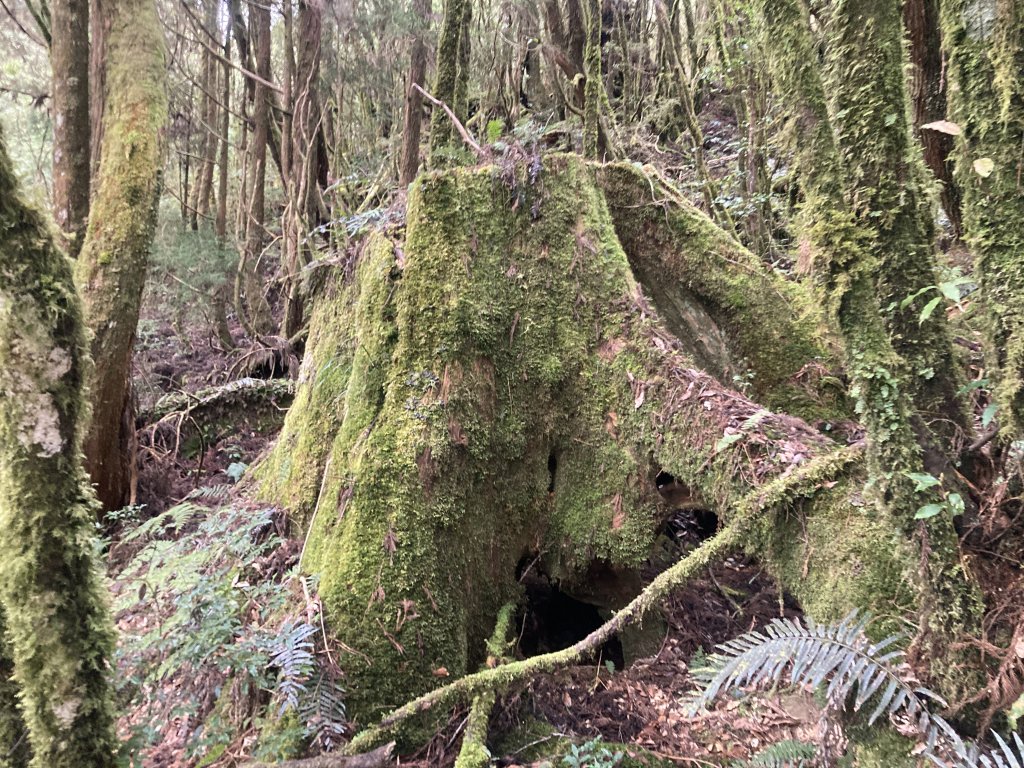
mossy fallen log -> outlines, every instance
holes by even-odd
[[[263,496],[285,503],[310,525],[302,567],[318,575],[325,612],[343,645],[356,652],[343,657],[352,718],[365,724],[453,676],[461,677],[485,660],[485,644],[500,605],[521,598],[516,565],[535,558],[566,592],[585,591],[594,567],[627,573],[643,564],[666,514],[654,482],[665,471],[728,527],[741,501],[811,465],[835,470],[817,486],[764,506],[743,539],[817,620],[837,619],[855,606],[882,614],[881,632],[915,610],[917,597],[910,574],[917,566],[902,528],[869,499],[862,462],[848,463],[843,447],[791,415],[771,411],[693,365],[706,347],[681,327],[675,336],[649,301],[630,264],[651,256],[626,254],[621,209],[617,228],[601,171],[572,156],[554,155],[538,169],[460,168],[425,176],[411,188],[404,241],[374,236],[353,268],[341,271],[316,305],[296,398],[274,452],[256,473]],[[757,333],[769,340],[777,330],[747,328],[760,314],[740,314],[760,301],[795,337],[784,343],[813,352],[827,349],[808,320],[785,301],[766,298],[766,281],[742,262],[728,290],[751,298],[711,305],[712,276],[692,279],[694,301],[718,326],[730,359],[772,374],[781,387],[800,371],[793,360],[787,375],[770,355],[750,355]],[[671,200],[669,212],[682,210],[696,234],[715,226]],[[799,397],[808,414],[817,409],[813,387]],[[686,244],[682,227],[662,252]],[[730,269],[730,259],[715,260],[699,268]],[[820,409],[836,407],[826,394]]]

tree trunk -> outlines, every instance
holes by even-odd
[[[417,85],[425,87],[427,60],[426,36],[429,31],[431,5],[430,0],[413,0],[413,12],[417,19],[418,27],[413,36],[410,54],[410,67],[406,90],[402,145],[399,173],[399,185],[406,188],[417,175],[420,159],[420,137],[422,120],[423,100],[421,93],[412,86]]]
[[[935,437],[929,446],[930,452],[956,454],[970,441],[971,430],[962,401],[956,396],[963,379],[953,349],[944,311],[938,310],[922,321],[921,310],[934,293],[924,295],[904,308],[903,301],[924,288],[937,284],[932,204],[924,184],[925,170],[905,116],[910,112],[905,85],[903,30],[900,4],[889,0],[856,0],[835,5],[825,23],[826,41],[825,87],[829,95],[842,158],[846,192],[859,226],[874,239],[871,249],[877,256],[877,294],[893,347],[907,365],[901,382],[913,405]]]
[[[54,125],[53,148],[53,200],[54,216],[69,255],[75,258],[81,249],[88,217],[90,188],[89,45],[89,0],[54,0],[51,5],[53,43],[50,48]]]
[[[1016,3],[968,3],[963,0],[949,0],[943,4],[943,30],[949,56],[951,118],[963,128],[963,139],[958,157],[957,174],[963,194],[964,227],[967,241],[974,252],[986,317],[989,372],[995,382],[995,397],[1001,407],[999,419],[1010,435],[1024,435],[1024,271],[1021,261],[1024,239],[1024,197],[1022,193],[1024,130],[1024,81],[1020,75],[1024,60],[1024,12]]]
[[[844,192],[845,172],[826,104],[825,87],[816,62],[816,52],[807,11],[801,0],[763,0],[762,9],[769,46],[771,71],[778,90],[787,105],[792,123],[789,135],[800,137],[795,159],[805,200],[799,216],[800,250],[813,265],[829,309],[843,336],[852,388],[867,434],[867,465],[873,491],[869,498],[881,515],[891,516],[920,549],[921,570],[914,575],[921,602],[920,646],[930,665],[933,684],[952,699],[970,684],[962,674],[949,675],[956,654],[951,650],[952,638],[976,629],[979,603],[960,563],[956,536],[950,516],[934,516],[927,525],[915,522],[914,514],[923,503],[938,501],[917,490],[911,476],[924,470],[922,452],[911,422],[912,406],[903,384],[908,380],[900,356],[895,353],[874,286],[879,266],[873,253],[874,225],[848,204]],[[873,98],[875,90],[862,87],[854,90],[864,98]],[[851,120],[857,121],[861,107],[850,104]],[[881,190],[892,182],[887,177],[878,183]],[[874,24],[861,19],[863,27],[874,29]],[[882,259],[895,257],[883,250]]]
[[[265,229],[265,196],[267,145],[270,128],[269,89],[262,82],[256,82],[253,94],[253,130],[250,148],[250,170],[251,180],[245,224],[246,236],[244,250],[236,281],[236,308],[250,335],[259,336],[269,333],[272,328],[271,312],[258,269],[263,250]],[[255,49],[256,72],[265,82],[271,78],[271,33],[269,8],[254,3],[249,8],[252,42]]]
[[[940,0],[907,0],[903,6],[903,19],[907,34],[911,68],[910,75],[913,127],[923,148],[924,162],[940,184],[940,198],[945,213],[950,222],[954,237],[962,237],[961,195],[953,176],[952,164],[950,156],[954,145],[953,137],[940,131],[922,130],[923,125],[946,118],[947,103],[945,66],[940,29]]]
[[[227,204],[229,167],[231,82],[231,41],[232,33],[230,24],[225,32],[221,78],[220,140],[218,154],[218,179],[217,208],[215,220],[215,232],[219,251],[225,274],[227,274]],[[213,300],[216,332],[223,349],[227,350],[234,347],[234,340],[227,322],[228,284],[217,287]]]
[[[102,148],[106,74],[105,67],[110,14],[103,11],[104,5],[114,0],[89,0],[90,6],[89,24],[90,28],[90,46],[88,83],[89,91],[90,151],[90,196],[95,193],[98,182],[98,172]]]
[[[457,108],[460,92],[466,89],[459,83],[468,79],[468,72],[462,69],[462,53],[464,41],[468,41],[468,31],[464,31],[472,0],[446,0],[437,54],[437,69],[433,96],[451,108],[457,119],[463,120],[466,115],[460,115]],[[432,110],[430,137],[430,160],[432,165],[444,165],[455,146],[456,131],[449,118],[442,109],[436,108]]]
[[[322,23],[322,7],[319,0],[298,0],[298,51],[295,74],[289,178],[289,214],[284,224],[291,229],[285,256],[285,315],[283,324],[284,336],[289,339],[302,328],[304,317],[304,298],[302,294],[302,269],[312,260],[308,240],[319,221],[319,170],[321,166],[321,114],[319,93]]]
[[[520,596],[516,563],[533,558],[568,591],[584,594],[594,579],[624,577],[642,564],[667,513],[654,486],[657,474],[667,472],[698,502],[728,523],[737,499],[813,461],[816,480],[764,499],[767,509],[747,542],[816,619],[835,619],[854,606],[874,607],[887,616],[920,607],[916,557],[900,520],[863,503],[864,467],[828,438],[793,416],[773,413],[695,366],[739,371],[738,379],[788,381],[794,402],[811,414],[837,408],[811,386],[799,392],[803,354],[829,361],[812,309],[795,316],[791,307],[803,290],[757,268],[758,261],[663,184],[625,165],[595,170],[574,156],[549,156],[539,173],[524,167],[513,181],[499,181],[494,168],[456,170],[426,178],[411,189],[401,259],[393,243],[379,236],[369,244],[353,275],[339,274],[316,305],[297,395],[278,444],[258,473],[262,494],[303,514],[311,529],[301,564],[319,576],[325,611],[341,640],[356,652],[345,661],[351,716],[364,723],[449,675],[459,676],[483,661],[484,645],[499,607]],[[777,352],[746,361],[744,352],[760,344]]]
[[[111,768],[115,763],[115,739],[109,674],[115,636],[103,584],[94,556],[94,501],[79,459],[87,406],[83,396],[88,360],[81,306],[75,293],[70,264],[52,242],[41,216],[22,202],[4,142],[0,132],[0,271],[5,277],[0,289],[0,523],[5,531],[0,541],[0,593],[24,718],[27,724],[34,768]],[[9,709],[0,714],[0,738],[9,738],[14,714]],[[13,764],[24,764],[17,752],[4,755]],[[9,688],[5,683],[3,703],[10,704]]]
[[[107,510],[122,507],[129,500],[129,442],[134,430],[130,415],[130,382],[131,358],[150,249],[154,232],[163,163],[163,133],[167,112],[165,88],[166,68],[162,34],[153,0],[103,0],[108,28],[106,72],[107,98],[104,110],[103,143],[97,191],[92,208],[86,237],[75,274],[82,294],[86,323],[93,333],[91,352],[96,367],[90,393],[92,420],[84,445],[86,464],[101,503]]]

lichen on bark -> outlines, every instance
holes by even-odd
[[[95,502],[82,470],[80,453],[87,408],[82,397],[88,363],[81,307],[73,285],[70,264],[56,247],[38,212],[22,202],[0,133],[0,522],[5,532],[0,541],[0,594],[14,665],[14,676],[36,768],[108,768],[114,764],[115,741],[109,682],[109,659],[113,650],[113,629],[93,549]],[[4,736],[15,713],[3,712]]]

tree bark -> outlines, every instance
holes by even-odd
[[[84,443],[86,465],[104,509],[117,509],[129,499],[129,442],[134,431],[130,416],[130,381],[131,359],[149,253],[154,232],[163,164],[163,133],[167,112],[165,59],[162,34],[153,0],[105,0],[103,8],[108,26],[106,76],[108,87],[104,111],[103,142],[98,184],[85,241],[77,267],[76,278],[82,294],[86,324],[93,333],[91,352],[96,367],[90,393],[92,421]]]
[[[910,110],[906,94],[902,19],[899,4],[888,0],[856,0],[835,5],[827,17],[825,28],[826,61],[823,70],[843,162],[841,172],[846,195],[860,228],[873,240],[871,249],[876,255],[878,299],[893,348],[906,364],[901,376],[901,386],[924,423],[918,430],[922,435],[929,429],[935,436],[928,446],[930,453],[950,452],[954,457],[970,439],[970,428],[962,401],[956,396],[962,381],[943,310],[934,312],[922,322],[921,310],[931,296],[922,296],[904,308],[903,301],[921,289],[937,284],[933,216],[930,199],[923,182],[925,174],[917,144],[913,142],[906,118]]]
[[[975,630],[979,607],[973,586],[960,563],[957,538],[949,516],[935,516],[926,525],[914,522],[914,512],[930,499],[915,488],[910,476],[923,470],[922,452],[911,423],[912,403],[903,387],[908,378],[884,322],[875,286],[875,276],[880,267],[872,252],[875,236],[871,219],[857,214],[845,197],[846,172],[830,119],[807,10],[800,0],[765,0],[761,5],[769,45],[771,73],[789,109],[792,136],[800,136],[795,160],[805,198],[800,214],[800,250],[807,253],[845,343],[849,377],[867,434],[867,465],[875,493],[870,497],[880,514],[894,516],[907,538],[920,547],[922,568],[914,576],[922,616],[920,641],[934,685],[953,700],[969,684],[964,676],[948,674],[955,656],[950,639]],[[860,105],[849,104],[853,122],[863,118]],[[862,98],[874,98],[875,90],[863,87],[854,89]],[[891,178],[879,180],[879,189],[890,188]],[[876,26],[861,17],[861,26],[873,31]],[[896,257],[884,250],[881,259]],[[842,7],[852,13],[852,3]]]
[[[417,19],[418,27],[413,35],[410,53],[410,67],[406,88],[405,111],[404,110],[402,149],[399,172],[399,185],[406,188],[418,174],[420,159],[420,140],[423,106],[423,98],[413,84],[425,87],[427,60],[426,36],[429,31],[431,6],[430,0],[413,0],[413,12]]]
[[[953,137],[939,131],[921,129],[923,125],[946,118],[947,107],[946,88],[947,81],[940,29],[940,0],[907,0],[903,6],[903,19],[907,34],[911,67],[910,78],[913,128],[922,146],[924,162],[940,185],[940,200],[955,237],[960,238],[962,234],[961,194],[953,175],[951,156],[954,145]]]
[[[269,333],[272,328],[271,312],[258,271],[258,265],[263,251],[265,228],[265,197],[267,146],[270,127],[269,90],[265,84],[257,81],[253,93],[253,130],[250,148],[250,173],[251,177],[245,222],[246,237],[244,250],[236,281],[236,309],[251,335],[260,336]],[[270,9],[255,3],[249,8],[252,43],[255,50],[256,74],[265,81],[269,81],[271,76]]]
[[[323,10],[319,0],[298,0],[298,53],[295,70],[294,101],[292,112],[289,181],[289,215],[284,225],[290,228],[285,257],[285,315],[283,324],[284,336],[291,339],[302,327],[304,320],[304,298],[302,294],[302,270],[312,259],[308,241],[319,220],[321,150],[322,142],[320,138],[322,129],[319,93],[322,23]]]
[[[55,220],[62,235],[63,245],[70,256],[76,257],[81,249],[88,217],[90,189],[89,40],[89,0],[52,0],[51,5],[53,43],[50,48],[52,79],[52,100],[54,120],[53,153],[53,204]]]
[[[468,30],[465,30],[472,0],[446,0],[437,55],[437,70],[433,96],[449,107],[458,120],[464,120],[465,115],[458,112],[459,93],[466,88],[461,83],[468,79],[468,72],[463,69],[462,52],[468,39]],[[430,163],[435,166],[446,164],[447,156],[456,145],[456,131],[451,121],[442,109],[432,110],[430,137]]]
[[[0,593],[23,714],[27,724],[34,768],[112,768],[116,749],[109,671],[114,643],[113,627],[98,566],[94,559],[94,499],[81,466],[80,451],[87,410],[83,394],[88,364],[82,309],[75,292],[70,264],[54,245],[40,215],[22,201],[0,131],[0,272],[5,276],[0,288],[0,523],[5,531],[0,543]],[[9,738],[14,712],[2,712],[2,737]],[[4,757],[23,765],[16,749]],[[11,703],[6,685],[3,703]]]
[[[1017,3],[969,3],[959,0],[943,2],[943,32],[949,55],[950,117],[962,127],[963,137],[958,154],[956,175],[962,188],[965,236],[975,256],[985,314],[989,372],[995,383],[995,397],[1000,406],[1000,421],[1008,435],[1024,435],[1024,272],[1020,256],[1024,247],[1024,197],[1021,193],[1024,167],[1020,152],[1024,142],[1024,83],[1020,75],[1024,60],[1024,13]]]

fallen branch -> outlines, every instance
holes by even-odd
[[[419,84],[413,83],[413,87],[417,90],[429,101],[436,106],[440,107],[450,119],[464,141],[475,153],[478,158],[483,158],[487,155],[477,142],[472,137],[447,104],[425,91]]]
[[[821,484],[832,480],[859,456],[860,448],[852,447],[810,461],[750,493],[740,501],[728,525],[715,536],[658,576],[635,598],[611,619],[569,648],[469,674],[447,685],[428,692],[388,714],[377,725],[358,733],[346,747],[346,753],[355,753],[379,742],[402,722],[427,711],[471,700],[494,691],[506,689],[516,682],[582,661],[626,627],[635,623],[677,588],[684,585],[717,559],[742,546],[747,527],[756,515],[814,492]]]
[[[292,760],[275,763],[245,763],[242,768],[381,768],[394,765],[393,754],[395,743],[391,742],[370,752],[350,755],[325,755],[306,759]]]

